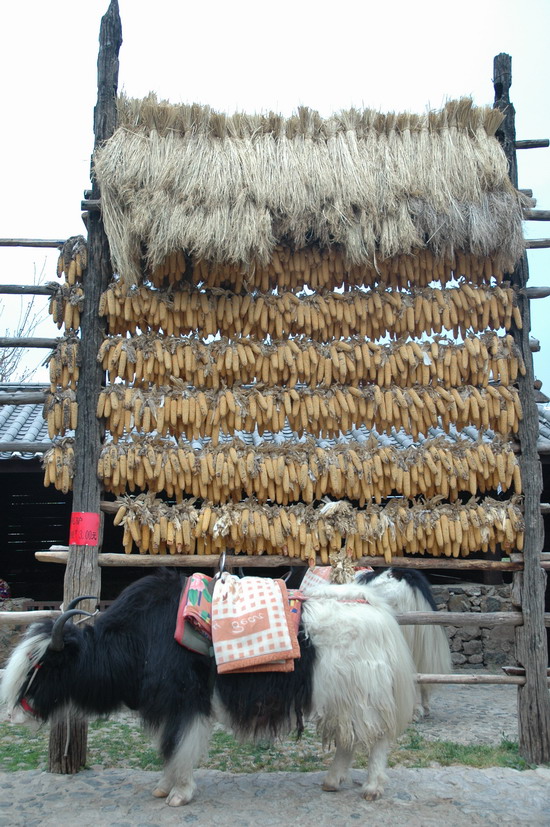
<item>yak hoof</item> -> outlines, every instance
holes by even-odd
[[[363,794],[363,798],[368,801],[374,801],[380,799],[382,796],[382,790],[374,790],[372,791],[365,791]]]
[[[323,791],[334,792],[336,792],[340,790],[340,785],[324,781],[322,785],[322,787]]]
[[[159,786],[158,785],[153,791],[153,796],[157,798],[166,798],[170,792]]]
[[[174,807],[182,806],[187,804],[192,800],[195,788],[193,787],[185,787],[181,788],[174,788],[170,793],[166,800],[166,802],[169,806]]]

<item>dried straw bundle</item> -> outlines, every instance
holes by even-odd
[[[488,498],[480,503],[473,498],[467,503],[441,504],[441,497],[419,502],[395,499],[385,506],[371,505],[364,509],[357,509],[344,501],[331,510],[300,504],[285,507],[262,505],[253,500],[219,506],[207,502],[197,509],[192,500],[171,506],[149,493],[135,497],[122,497],[114,523],[124,525],[123,545],[126,553],[130,553],[135,543],[140,553],[213,554],[230,549],[237,553],[252,555],[281,555],[328,564],[330,553],[340,549],[344,540],[353,559],[371,556],[383,556],[389,564],[393,557],[406,552],[425,555],[463,557],[473,552],[495,551],[498,544],[507,549],[523,547],[523,518],[516,497],[505,503]]]
[[[406,113],[385,115],[369,110],[351,110],[324,120],[314,111],[302,109],[290,120],[274,115],[225,117],[204,106],[173,106],[150,97],[143,101],[120,100],[118,130],[95,155],[95,168],[102,194],[102,212],[116,269],[129,284],[141,281],[143,249],[147,272],[154,272],[171,253],[184,250],[198,259],[247,266],[268,263],[278,242],[300,250],[314,242],[323,248],[339,245],[350,265],[370,264],[427,247],[439,258],[452,258],[458,250],[515,262],[523,250],[520,198],[509,182],[506,159],[494,135],[503,115],[495,109],[474,107],[469,99],[449,102],[441,111],[419,116]]]

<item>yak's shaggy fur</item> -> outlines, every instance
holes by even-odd
[[[193,770],[206,750],[211,726],[216,718],[229,724],[239,736],[283,735],[306,716],[317,722],[322,740],[336,743],[336,756],[324,782],[324,789],[337,790],[349,767],[356,747],[369,751],[369,778],[361,790],[366,798],[375,798],[382,794],[388,746],[412,718],[414,703],[414,666],[402,634],[385,601],[371,587],[354,584],[323,588],[304,604],[299,638],[301,653],[293,673],[216,675],[208,658],[188,651],[173,640],[176,612],[183,581],[179,575],[164,571],[130,585],[93,626],[78,627],[69,622],[64,629],[64,648],[57,652],[48,647],[52,631],[52,620],[33,625],[8,662],[1,689],[1,699],[13,709],[25,699],[40,720],[53,720],[69,708],[83,716],[106,715],[125,706],[139,713],[145,725],[156,734],[166,770],[154,793],[174,806],[190,802],[194,792]]]
[[[374,592],[385,599],[395,612],[403,612],[416,611],[420,612],[437,611],[437,607],[431,592],[429,581],[422,573],[414,570],[396,567],[361,573],[357,578],[357,582],[368,587],[370,592]],[[448,674],[452,669],[449,643],[444,627],[437,625],[404,625],[400,627],[411,651],[416,668],[419,673]],[[429,714],[429,705],[432,688],[429,684],[420,684],[420,698],[416,710],[416,717]]]
[[[491,107],[474,108],[470,99],[451,101],[439,112],[384,114],[371,110],[348,110],[323,120],[317,112],[303,108],[291,119],[275,115],[222,115],[205,106],[176,106],[150,96],[143,100],[119,100],[119,129],[95,154],[95,171],[101,188],[102,212],[115,267],[126,284],[140,282],[143,256],[147,268],[155,269],[170,253],[180,250],[215,264],[230,263],[247,268],[268,262],[277,242],[299,249],[314,243],[324,248],[338,245],[348,263],[360,265],[427,248],[437,256],[451,256],[458,251],[499,258],[510,268],[524,250],[520,197],[509,181],[507,160],[494,134],[504,115]]]

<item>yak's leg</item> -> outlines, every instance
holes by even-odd
[[[383,737],[378,740],[373,746],[369,755],[368,766],[368,774],[366,783],[362,786],[361,791],[364,798],[368,800],[375,800],[381,797],[387,777],[385,772],[387,764],[387,757],[389,749],[389,742],[387,738]]]
[[[336,750],[334,758],[323,781],[322,788],[325,791],[338,791],[342,782],[346,778],[353,759],[354,747],[344,748],[336,738]]]
[[[203,716],[198,716],[181,738],[172,755],[166,764],[163,775],[153,793],[155,797],[165,797],[169,806],[179,806],[189,803],[192,799],[196,786],[193,776],[194,767],[198,764],[207,749],[212,726],[210,719]]]
[[[431,687],[422,683],[420,686],[420,696],[421,700],[422,710],[423,717],[427,717],[430,712],[430,707]]]

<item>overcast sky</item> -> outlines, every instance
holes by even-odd
[[[418,112],[440,107],[447,99],[471,94],[476,104],[493,104],[492,58],[501,51],[512,55],[513,81],[511,96],[517,112],[517,138],[550,137],[550,0],[465,0],[455,3],[427,0],[379,3],[342,1],[328,4],[318,0],[280,0],[276,3],[209,0],[189,4],[174,0],[119,0],[124,42],[120,54],[120,88],[132,96],[142,97],[150,91],[175,102],[199,102],[227,112],[276,110],[288,116],[301,104],[318,109],[323,115],[352,106],[366,106],[384,111],[403,110]],[[0,237],[62,238],[85,232],[80,216],[80,200],[89,183],[89,161],[93,143],[92,114],[96,98],[96,64],[100,20],[109,0],[31,0],[3,5],[0,36],[0,70],[3,80],[1,146]],[[45,281],[55,280],[55,254],[0,248],[1,280],[5,283],[32,283],[34,271],[45,269]],[[519,152],[520,187],[533,188],[538,208],[550,209],[550,149]],[[550,298],[533,302],[532,334],[541,340],[542,352],[535,356],[535,372],[550,396]],[[530,284],[550,284],[550,250],[530,251]],[[18,304],[4,299],[0,331],[13,326]],[[525,229],[529,238],[550,236],[549,224],[531,222]],[[59,335],[49,318],[39,329],[40,336]],[[45,352],[33,351],[33,364]],[[44,370],[36,375],[42,382],[46,377]]]

